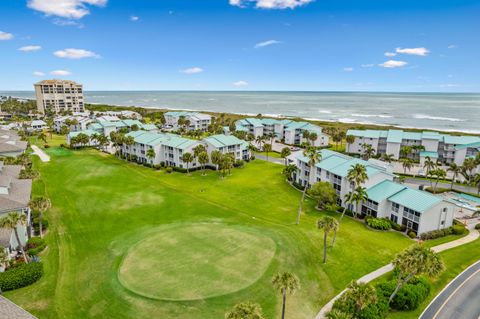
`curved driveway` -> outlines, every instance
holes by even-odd
[[[476,319],[480,318],[480,261],[479,261],[468,268],[453,280],[430,304],[420,317],[420,319],[449,319],[453,318],[470,319]]]

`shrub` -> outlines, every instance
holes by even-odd
[[[410,311],[418,308],[421,303],[427,298],[429,294],[431,289],[431,285],[428,280],[422,277],[415,277],[406,284],[401,288],[393,299],[390,305],[392,309],[404,311],[406,310]],[[392,294],[396,286],[396,280],[391,280],[393,281],[384,282],[377,284],[376,287],[377,291],[387,298]]]
[[[50,146],[48,144],[44,144],[44,148],[49,148]]]
[[[187,171],[187,169],[178,167],[171,167],[173,170],[174,171],[182,173],[186,173]],[[192,170],[194,169],[189,169]]]
[[[464,224],[460,221],[456,219],[453,219],[452,225],[453,223],[454,227],[456,225],[464,226]]]
[[[413,239],[414,238],[418,237],[417,236],[416,232],[411,230],[411,231],[408,232],[408,236]]]
[[[11,268],[5,272],[0,273],[0,290],[5,291],[12,290],[24,287],[32,284],[42,277],[43,273],[43,267],[42,263],[38,262],[35,262],[27,264],[22,264],[17,267]]]
[[[369,227],[380,230],[389,230],[391,227],[392,226],[389,220],[384,218],[379,218],[369,217],[371,218],[366,218],[366,222]]]
[[[453,227],[452,225],[452,230],[453,234],[457,235],[461,235],[465,233],[467,231],[464,225],[454,225]]]
[[[239,168],[243,167],[245,163],[243,160],[240,159],[238,160],[234,163],[234,167]]]
[[[170,167],[167,167],[165,171],[167,171],[165,172],[169,174],[173,172],[173,168],[169,166]]]
[[[452,234],[452,227],[448,227],[450,228],[440,229],[442,230],[436,230],[424,233],[421,234],[420,237],[422,240],[427,240],[434,239],[446,236]]]
[[[381,290],[376,289],[377,298],[377,302],[369,305],[362,310],[358,312],[355,305],[355,301],[351,298],[346,297],[346,295],[335,301],[331,313],[326,314],[326,318],[338,318],[333,314],[338,313],[345,314],[347,318],[370,319],[383,319],[387,316],[389,308],[388,301],[388,297],[385,297]]]
[[[42,238],[38,237],[33,237],[28,240],[26,247],[29,255],[34,256],[38,255],[39,253],[45,249],[46,245],[45,241]]]
[[[392,228],[397,231],[405,231],[403,230],[402,229],[402,225],[392,222],[391,225],[392,223]]]
[[[475,225],[475,229],[478,230],[480,230],[480,223],[479,223]]]

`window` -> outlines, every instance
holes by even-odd
[[[392,211],[396,212],[397,214],[399,211],[399,204],[395,203],[392,203]]]

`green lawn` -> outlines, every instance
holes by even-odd
[[[282,158],[280,154],[280,153],[272,151],[273,152],[269,152],[268,155],[271,158]],[[267,153],[265,152],[255,152],[255,154],[264,155],[262,156],[267,156]]]
[[[272,289],[270,281],[275,272],[287,270],[294,272],[301,280],[301,290],[288,299],[287,318],[312,318],[323,305],[351,281],[391,261],[395,254],[413,242],[399,233],[370,231],[361,223],[348,218],[343,220],[334,249],[329,248],[327,265],[322,264],[322,234],[315,226],[315,221],[324,214],[314,209],[314,203],[307,199],[300,225],[294,225],[300,193],[285,182],[281,173],[282,167],[263,161],[253,161],[241,169],[235,169],[232,176],[220,180],[217,172],[209,171],[206,177],[195,171],[191,176],[178,173],[168,174],[123,161],[94,150],[73,151],[57,147],[46,148],[52,162],[42,163],[34,156],[35,167],[40,171],[41,179],[34,182],[34,195],[46,194],[52,199],[53,207],[47,214],[51,227],[46,237],[48,247],[42,258],[45,264],[45,275],[37,284],[4,294],[40,318],[220,318],[236,303],[249,300],[260,303],[269,319],[278,317],[281,304],[280,295]],[[49,145],[58,145],[62,139],[55,137]],[[144,283],[140,287],[134,280]]]

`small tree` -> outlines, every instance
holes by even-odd
[[[250,302],[241,302],[243,303],[236,304],[233,309],[225,314],[225,319],[263,319],[265,318],[261,308],[259,304]]]
[[[275,275],[272,279],[272,283],[275,289],[279,291],[282,295],[282,313],[281,318],[283,319],[285,318],[286,300],[287,295],[295,293],[296,290],[300,289],[300,283],[298,277],[293,274],[289,272],[282,272],[284,273],[279,273]]]
[[[293,173],[297,171],[297,166],[294,164],[290,164],[284,168],[282,172],[287,178],[289,181],[293,179],[292,178]]]
[[[205,167],[206,165],[209,161],[209,157],[207,152],[205,151],[203,152],[201,152],[198,156],[198,161],[201,165],[202,169],[202,176],[206,175],[205,174]]]
[[[323,210],[326,206],[336,203],[336,192],[332,185],[328,182],[321,181],[312,185],[312,187],[308,190],[308,194],[312,197],[317,200],[318,204],[316,205]]]
[[[264,145],[263,149],[266,154],[266,156],[267,162],[269,159],[269,152],[273,151],[272,150],[272,145],[270,144],[264,144]]]
[[[29,204],[30,208],[35,211],[39,213],[38,217],[39,223],[39,228],[40,236],[42,239],[43,235],[43,215],[47,210],[51,208],[51,202],[49,198],[45,197],[36,197],[31,200]]]
[[[14,232],[18,247],[22,254],[24,259],[25,263],[28,263],[28,260],[19,237],[18,231],[17,227],[20,225],[26,225],[27,221],[25,214],[16,212],[11,212],[6,215],[0,219],[0,227],[8,228],[13,230]]]
[[[317,221],[317,228],[323,230],[324,232],[324,237],[323,258],[323,262],[325,265],[327,258],[327,240],[328,234],[332,231],[336,232],[339,228],[339,224],[337,220],[333,217],[329,216],[325,216],[323,217]]]
[[[416,244],[408,248],[396,256],[392,263],[398,271],[397,282],[397,286],[389,298],[389,302],[391,302],[402,286],[409,282],[415,275],[420,275],[424,274],[430,277],[438,276],[445,268],[440,256],[431,249],[418,244]]]
[[[192,154],[188,152],[186,152],[181,156],[181,160],[185,163],[186,163],[187,174],[189,174],[189,165],[192,161],[193,163],[194,158]]]
[[[152,167],[153,167],[153,160],[156,156],[155,150],[153,148],[149,148],[146,153],[146,157],[149,159],[150,159]]]
[[[289,147],[284,147],[283,149],[282,147],[281,153],[282,154],[280,154],[283,159],[284,157],[284,162],[286,167],[287,165],[287,158],[291,153],[291,151]]]

